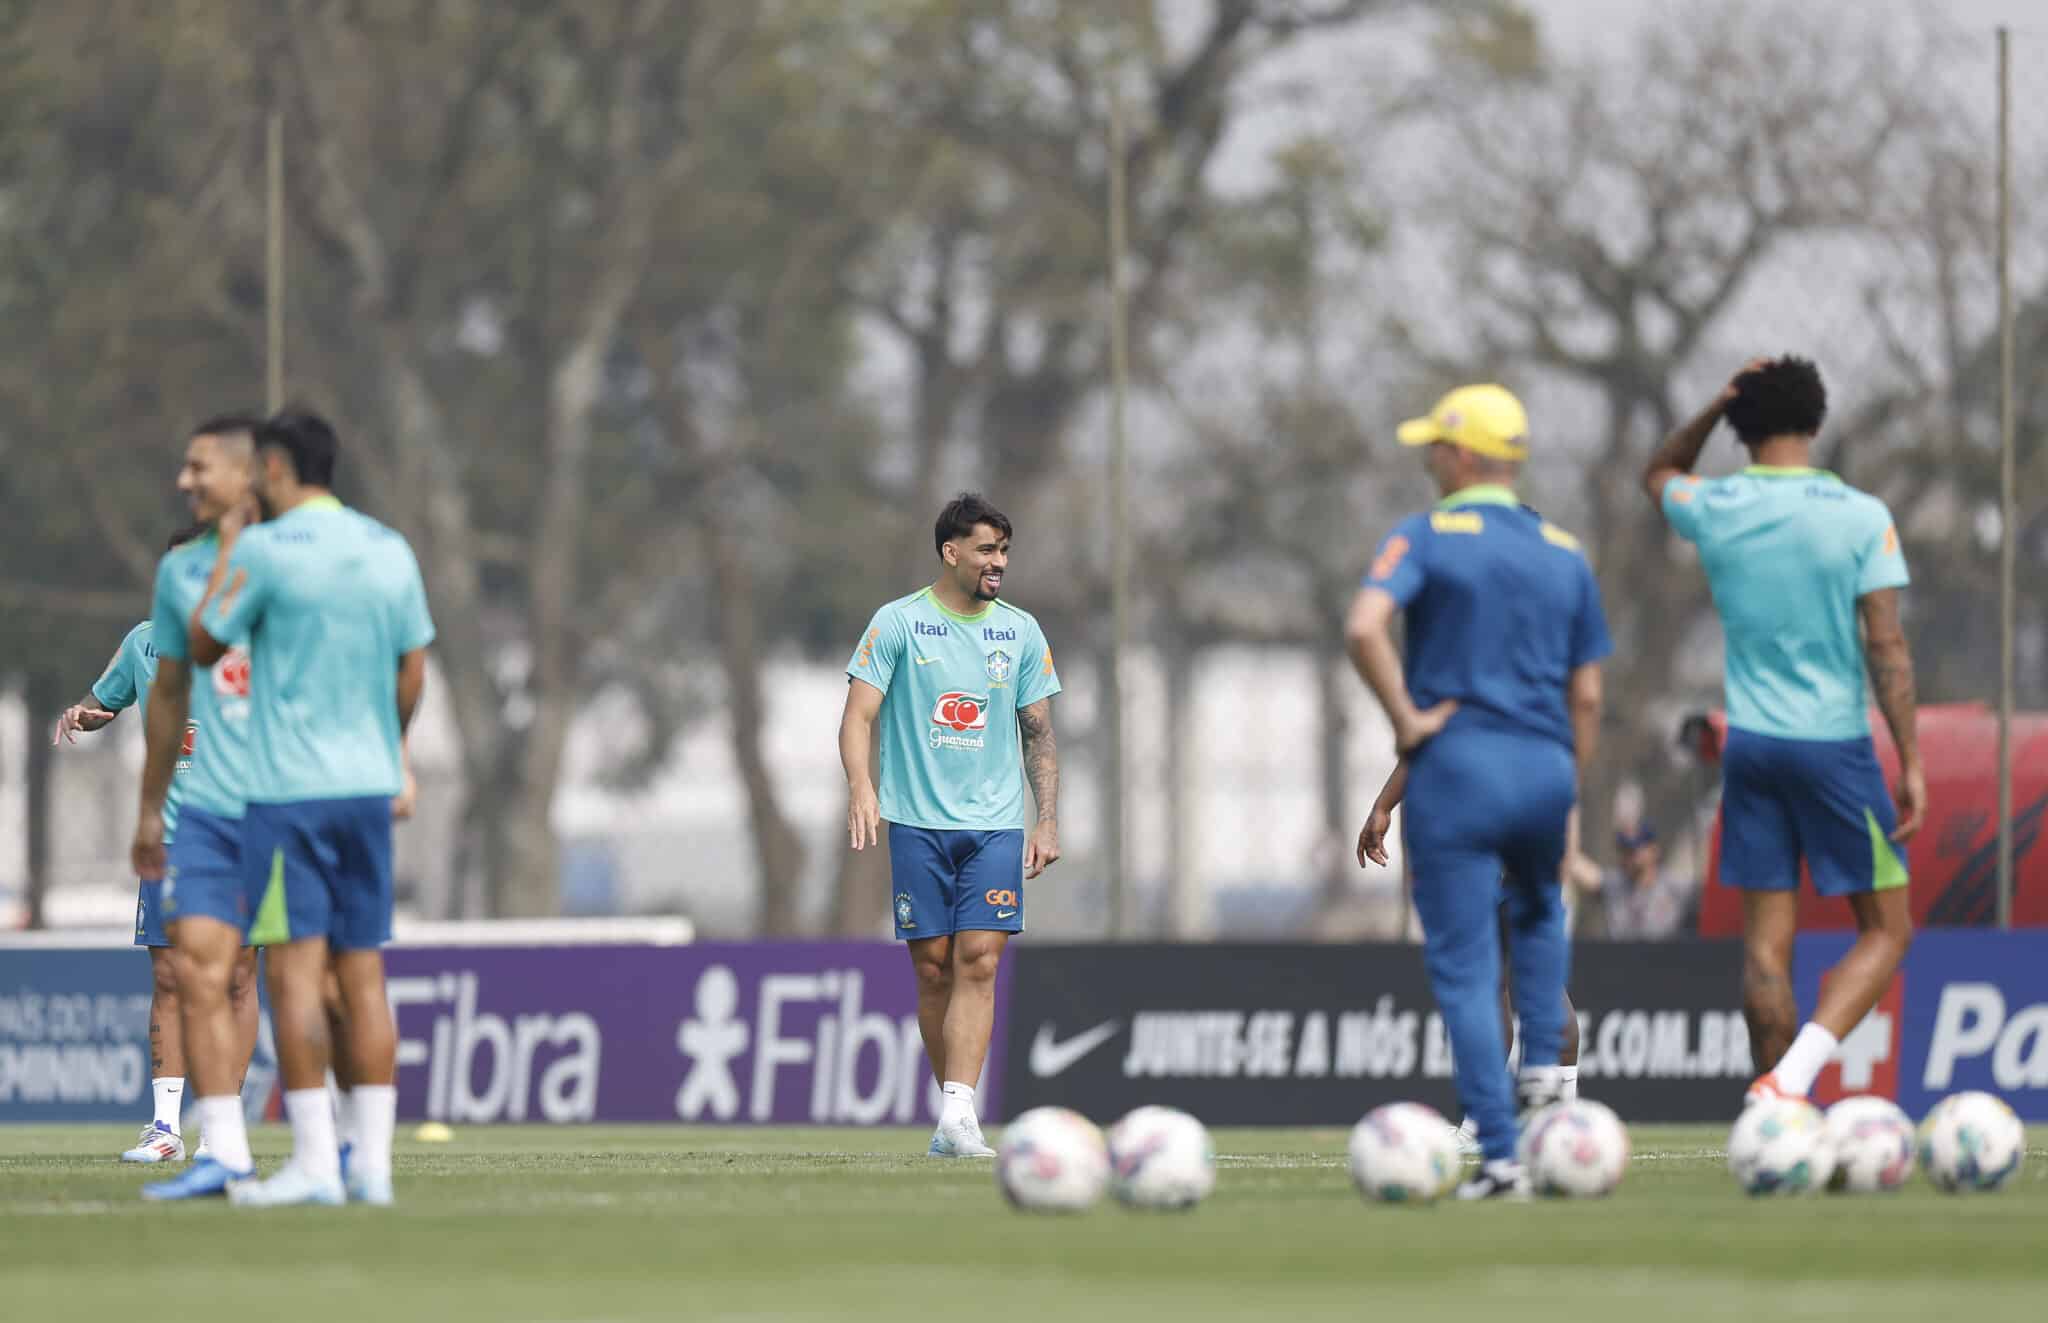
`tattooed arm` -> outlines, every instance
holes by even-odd
[[[1051,700],[1049,696],[1018,711],[1018,720],[1022,737],[1024,765],[1036,806],[1036,821],[1027,837],[1024,860],[1026,879],[1033,878],[1060,858],[1057,824],[1058,757],[1051,713]]]
[[[1927,790],[1917,740],[1915,679],[1912,659],[1899,617],[1898,589],[1886,587],[1858,598],[1858,610],[1863,630],[1866,662],[1877,703],[1885,718],[1900,758],[1901,776],[1897,802],[1898,825],[1891,838],[1899,843],[1910,839],[1921,826],[1927,806]]]

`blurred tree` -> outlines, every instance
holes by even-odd
[[[221,391],[221,382],[261,382],[255,343],[218,334],[221,318],[253,293],[225,279],[216,248],[230,228],[232,196],[245,186],[246,119],[222,112],[245,94],[232,71],[188,85],[167,62],[176,24],[157,8],[111,24],[91,6],[12,3],[0,17],[0,316],[18,331],[0,362],[0,501],[15,516],[0,522],[0,679],[16,681],[30,716],[26,756],[28,895],[31,922],[40,922],[50,866],[51,772],[47,722],[93,683],[126,628],[148,614],[150,584],[166,535],[186,520],[171,485],[182,430],[207,413],[249,404],[248,390]],[[164,142],[151,128],[183,117],[229,127]],[[132,803],[107,806],[102,828],[124,840],[134,817]]]
[[[279,13],[280,95],[306,166],[297,218],[335,275],[318,307],[310,356],[387,441],[372,450],[379,487],[427,563],[469,776],[472,868],[490,886],[495,913],[553,913],[557,850],[549,814],[568,731],[596,670],[639,675],[635,690],[650,699],[662,687],[645,673],[651,622],[676,626],[677,564],[704,557],[716,612],[688,635],[717,638],[736,752],[753,807],[767,924],[786,931],[800,858],[758,749],[754,562],[761,546],[707,513],[707,483],[751,457],[758,473],[793,419],[834,402],[847,347],[830,295],[844,241],[834,233],[805,267],[801,223],[835,178],[823,155],[846,152],[837,117],[787,55],[814,13],[809,7],[688,5],[655,0],[595,8],[544,4],[338,5],[299,0]],[[744,390],[775,365],[771,411]],[[676,391],[690,373],[723,373],[721,389]],[[475,436],[497,441],[490,465],[476,463]],[[669,729],[658,722],[645,751],[657,762]],[[813,198],[792,196],[791,180],[822,178]]]

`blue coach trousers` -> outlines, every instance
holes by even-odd
[[[1559,881],[1576,781],[1572,753],[1558,742],[1531,734],[1460,723],[1423,746],[1412,758],[1404,805],[1404,839],[1413,870],[1415,903],[1424,930],[1426,963],[1453,1053],[1458,1094],[1466,1115],[1475,1120],[1486,1159],[1513,1158],[1516,1144],[1515,1106],[1497,1008],[1501,960],[1497,919],[1504,903],[1511,938],[1512,1000],[1521,1025],[1524,1065],[1555,1065],[1562,1045],[1564,993],[1570,955]]]

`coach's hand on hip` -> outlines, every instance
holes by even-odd
[[[1459,709],[1457,700],[1445,700],[1425,710],[1408,709],[1395,718],[1395,741],[1397,754],[1405,756],[1441,732]]]
[[[1027,836],[1023,858],[1026,880],[1033,879],[1061,857],[1056,821],[1048,819],[1037,822]]]

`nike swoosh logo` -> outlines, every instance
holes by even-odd
[[[1008,910],[1006,911],[996,911],[994,917],[1000,920],[1015,916],[1016,910]]]
[[[921,666],[934,663],[940,659],[919,656],[914,656],[914,663]]]
[[[1031,1045],[1028,1063],[1031,1073],[1037,1078],[1052,1078],[1064,1072],[1116,1034],[1120,1023],[1113,1018],[1063,1042],[1056,1041],[1052,1023],[1041,1024]]]

